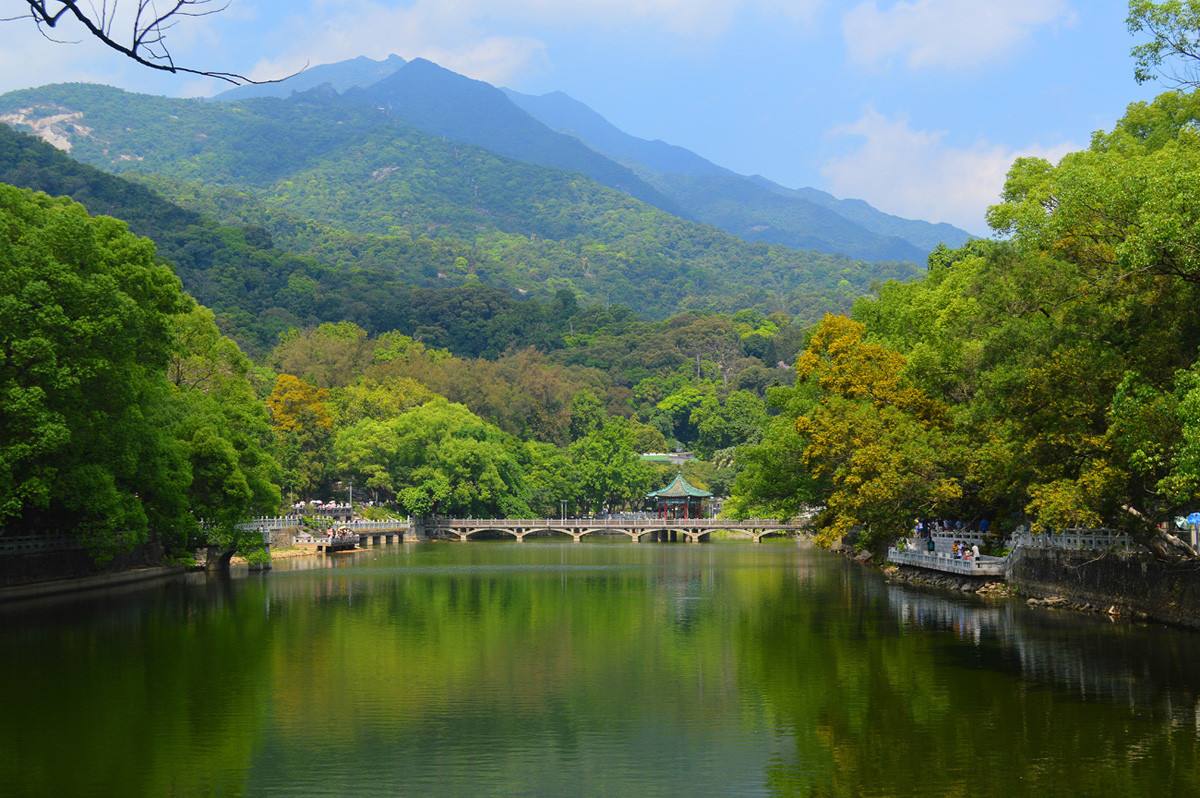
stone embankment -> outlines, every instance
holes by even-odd
[[[889,581],[948,590],[963,593],[970,593],[985,597],[1006,597],[1012,594],[1009,586],[1003,581],[988,577],[974,577],[936,572],[914,567],[906,566],[885,565],[882,569],[883,574]]]
[[[1019,549],[1014,555],[1008,568],[1008,582],[1017,594],[1027,597],[1027,604],[1037,607],[1070,609],[1105,614],[1109,616],[1154,621],[1200,630],[1200,562],[1174,562],[1159,560],[1149,553],[1081,552],[1046,549]]]
[[[1200,630],[1200,562],[1163,561],[1144,551],[1082,551],[1022,547],[1015,551],[1007,565],[1007,582],[985,577],[971,577],[906,566],[885,564],[881,570],[889,581],[988,597],[1022,596],[1030,608],[1102,614],[1113,619],[1152,621]],[[870,555],[854,557],[864,564],[872,559]]]

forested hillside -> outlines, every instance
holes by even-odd
[[[260,227],[292,255],[306,255],[330,269],[383,273],[393,268],[407,281],[425,287],[451,286],[475,280],[521,294],[548,296],[565,288],[584,302],[616,302],[660,318],[682,308],[732,311],[745,307],[780,310],[813,319],[829,308],[844,308],[881,278],[904,278],[918,273],[913,263],[863,263],[820,253],[749,244],[708,226],[687,222],[575,174],[513,161],[407,127],[378,110],[317,90],[287,100],[263,99],[233,104],[132,95],[103,87],[76,84],[12,93],[0,98],[0,119],[69,148],[72,157],[106,170],[152,180],[157,190],[187,207],[200,208],[223,223]],[[398,325],[352,312],[346,316],[380,330]],[[293,287],[317,304],[323,298],[300,280]],[[361,304],[374,308],[367,289]]]

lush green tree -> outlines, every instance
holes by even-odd
[[[470,412],[467,408],[439,397],[385,420],[363,419],[339,431],[334,446],[339,467],[371,487],[395,494],[404,510],[415,516],[438,514],[481,517],[492,515],[527,515],[525,475],[526,453],[515,439]]]
[[[164,374],[170,358],[170,317],[189,307],[176,278],[156,262],[152,243],[130,235],[124,224],[104,217],[90,218],[80,205],[0,185],[0,247],[4,251],[0,279],[0,480],[0,524],[29,532],[69,532],[77,535],[98,555],[108,554],[185,523],[187,474],[186,456],[167,426],[169,394]]]
[[[576,393],[571,402],[571,411],[570,434],[571,440],[578,440],[603,425],[606,414],[599,398],[591,391],[586,390]]]
[[[184,445],[190,465],[191,481],[187,495],[191,512],[208,542],[236,548],[248,542],[238,526],[251,517],[275,512],[280,504],[279,467],[273,455],[273,437],[265,405],[259,400],[250,382],[251,363],[232,341],[219,334],[212,312],[200,306],[172,318],[173,351],[168,371],[176,410],[175,435]]]
[[[434,398],[435,394],[425,386],[412,378],[402,377],[390,377],[378,378],[365,377],[353,383],[332,392],[333,409],[339,426],[345,426],[363,419],[385,420]]]
[[[272,511],[278,506],[277,470],[266,412],[251,386],[251,363],[230,340],[219,334],[212,312],[191,303],[168,270],[156,264],[153,246],[110,218],[90,218],[80,206],[0,185],[0,224],[5,256],[0,295],[0,389],[4,396],[0,453],[0,524],[32,532],[73,531],[101,559],[140,543],[153,542],[167,548],[183,548],[199,530],[215,542],[236,543],[238,524],[254,514]]]
[[[579,498],[585,508],[594,512],[617,509],[642,498],[651,487],[652,471],[635,450],[633,430],[625,419],[609,417],[602,426],[571,444],[570,455],[577,483]]]
[[[580,488],[574,465],[567,451],[551,444],[530,441],[525,443],[525,485],[528,505],[536,517],[556,517],[565,510],[569,514],[578,513]]]
[[[693,410],[690,419],[697,429],[696,452],[701,458],[710,458],[716,451],[756,442],[767,420],[766,406],[763,400],[753,393],[742,389],[731,393],[720,401],[714,396],[707,397],[700,405]]]

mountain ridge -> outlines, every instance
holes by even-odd
[[[902,259],[921,262],[939,242],[959,246],[972,236],[950,224],[908,219],[883,212],[860,199],[840,199],[816,188],[787,188],[761,176],[743,176],[678,145],[636,137],[622,131],[593,109],[561,91],[531,95],[477,81],[420,58],[407,62],[393,55],[384,62],[361,58],[315,67],[283,83],[247,88],[250,95],[282,96],[284,87],[298,80],[311,87],[323,76],[337,76],[327,84],[351,99],[372,104],[425,131],[482,147],[518,160],[578,172],[684,218],[709,223],[749,241],[813,249],[873,260]],[[218,95],[221,100],[246,95],[235,89]],[[564,135],[584,148],[577,147],[552,134]]]
[[[303,92],[327,84],[340,93],[357,86],[368,85],[383,79],[405,65],[408,61],[395,54],[391,54],[385,59],[377,61],[364,56],[339,62],[311,67],[273,83],[246,84],[223,91],[211,98],[220,101],[234,101],[264,97],[287,98],[293,94]]]
[[[669,212],[680,215],[672,202],[628,169],[589,147],[578,139],[552,130],[515,104],[500,90],[488,83],[465,77],[419,57],[411,61],[385,78],[364,88],[352,88],[342,94],[346,100],[371,104],[423,131],[482,147],[498,154],[529,163],[577,172]]]
[[[789,189],[760,176],[745,176],[718,165],[682,147],[644,139],[625,133],[585,104],[560,91],[535,96],[507,89],[510,99],[550,127],[571,133],[593,148],[630,167],[679,205],[689,217],[712,224],[747,239],[837,252],[873,259],[902,258],[920,261],[940,242],[959,247],[972,235],[949,224],[906,219],[880,211],[859,199],[840,199],[814,188]],[[847,223],[860,227],[866,232],[853,235]],[[841,221],[832,220],[823,211],[834,213]],[[776,197],[784,197],[790,202],[781,204]]]

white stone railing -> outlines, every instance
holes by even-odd
[[[907,565],[968,576],[1004,576],[1006,567],[1006,559],[982,555],[977,558],[968,560],[956,559],[942,552],[932,553],[908,550],[902,551],[894,548],[889,548],[887,559],[894,564]]]
[[[1044,533],[1036,534],[1026,531],[1015,533],[1010,540],[1012,548],[1023,547],[1027,548],[1081,551],[1105,551],[1114,549],[1127,552],[1134,550],[1136,543],[1125,533],[1107,529],[1069,529],[1056,533]]]
[[[84,548],[82,544],[77,539],[62,535],[26,535],[22,536],[0,536],[0,555],[15,555],[51,551],[64,551]]]

